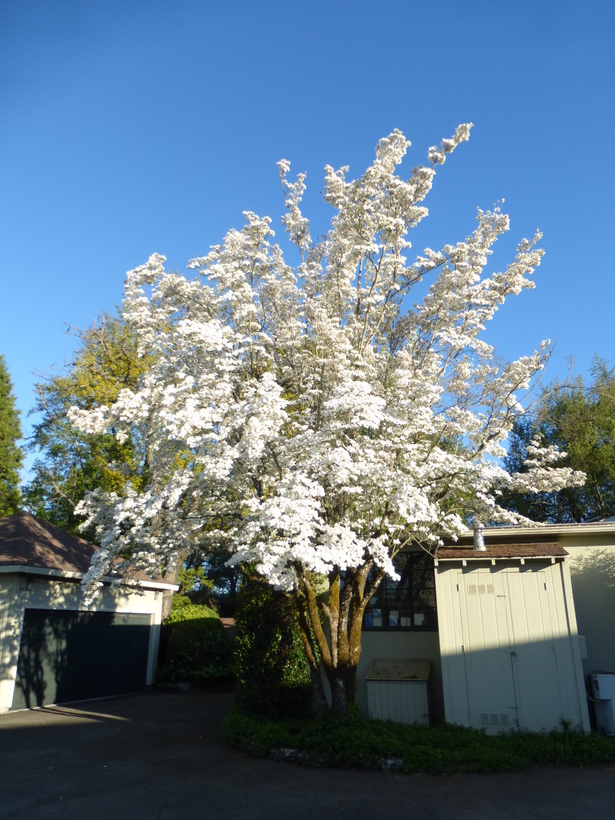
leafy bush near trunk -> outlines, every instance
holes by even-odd
[[[236,640],[235,644],[237,675],[236,701],[239,708],[245,712],[275,717],[305,715],[311,711],[312,694],[309,668],[303,649],[294,602],[289,596],[274,590],[264,582],[251,578],[244,583],[239,594]]]

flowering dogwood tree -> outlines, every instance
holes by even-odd
[[[411,544],[435,549],[443,535],[455,537],[470,520],[520,522],[520,517],[497,504],[502,489],[549,490],[579,480],[570,470],[557,468],[558,451],[532,444],[527,472],[511,476],[502,468],[503,444],[522,408],[520,402],[549,355],[548,341],[528,356],[504,365],[495,361],[493,349],[480,335],[505,298],[533,286],[530,276],[542,257],[535,238],[521,241],[515,258],[502,272],[485,272],[492,246],[510,224],[501,210],[479,211],[476,230],[462,242],[409,259],[408,232],[428,214],[422,202],[432,186],[435,169],[469,134],[471,125],[463,125],[404,180],[396,172],[410,144],[399,130],[379,142],[373,165],[357,180],[347,180],[348,168],[326,168],[325,200],[335,209],[328,235],[315,241],[301,207],[306,175],[290,181],[288,161],[278,163],[287,204],[283,224],[297,250],[298,265],[287,264],[268,220],[246,212],[246,227],[229,232],[223,243],[188,265],[196,273],[187,277],[166,272],[160,255],[127,275],[122,315],[155,361],[135,390],[123,390],[112,407],[72,411],[72,422],[84,432],[114,431],[119,438],[134,437],[147,454],[148,484],[142,492],[93,492],[81,506],[89,524],[97,527],[101,543],[85,581],[95,586],[117,558],[151,574],[195,543],[223,538],[234,547],[234,562],[249,562],[265,579],[295,595],[306,654],[312,670],[316,703],[326,703],[318,665],[321,661],[330,684],[334,709],[343,712],[354,697],[363,612],[385,573],[396,577],[392,557]],[[412,290],[425,279],[420,298]]]

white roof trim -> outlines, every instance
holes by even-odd
[[[80,580],[84,577],[82,573],[61,570],[49,568],[33,567],[21,564],[15,564],[11,565],[3,564],[0,567],[0,574],[24,574],[45,576],[70,580]],[[148,589],[177,591],[180,585],[163,582],[136,580],[128,582],[128,586],[142,587]],[[117,577],[105,576],[102,582],[110,584],[119,580]]]
[[[562,535],[578,533],[600,534],[605,533],[615,533],[615,522],[571,523],[557,525],[536,523],[532,525],[518,526],[483,526],[483,534],[488,537],[498,534],[509,536],[525,536],[533,531],[550,535]],[[473,530],[469,529],[460,534],[460,538],[473,538]]]
[[[450,562],[457,562],[461,561],[463,566],[467,566],[468,561],[475,562],[481,561],[490,563],[493,567],[497,561],[504,561],[519,562],[523,565],[527,561],[532,561],[536,560],[543,561],[549,561],[554,564],[556,560],[565,561],[568,556],[560,555],[555,556],[549,555],[525,555],[527,556],[510,555],[486,556],[477,551],[467,550],[467,554],[463,554],[464,550],[460,548],[460,555],[451,557],[438,557],[434,559],[434,565],[438,566],[439,563]]]

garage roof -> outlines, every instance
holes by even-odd
[[[26,512],[22,512],[12,516],[0,518],[0,565],[23,566],[57,570],[63,572],[84,574],[88,570],[95,547],[84,540],[65,531]]]
[[[97,548],[92,544],[26,512],[22,512],[12,516],[0,518],[0,571],[8,572],[18,570],[38,572],[42,574],[59,575],[71,577],[84,575],[89,569],[92,556]],[[136,572],[129,575],[130,579],[150,588],[176,590],[177,586],[166,582],[160,579],[154,580],[142,572]]]

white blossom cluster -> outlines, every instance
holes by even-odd
[[[428,249],[410,263],[408,232],[428,214],[423,202],[432,185],[436,168],[469,135],[470,125],[461,125],[452,138],[429,150],[430,166],[415,167],[407,180],[396,172],[410,144],[398,130],[379,143],[373,165],[358,179],[347,180],[348,168],[326,168],[325,200],[336,210],[326,237],[315,242],[300,208],[306,177],[289,182],[290,163],[278,163],[286,198],[285,230],[298,250],[300,263],[291,268],[274,240],[270,220],[247,212],[245,228],[229,232],[223,243],[189,264],[191,277],[168,273],[160,255],[127,274],[122,315],[154,362],[135,392],[124,390],[112,407],[71,411],[71,422],[88,434],[112,430],[121,438],[131,437],[146,451],[149,484],[142,493],[90,493],[80,508],[102,539],[86,581],[94,585],[120,555],[137,568],[155,573],[167,554],[222,537],[235,548],[235,561],[251,562],[274,585],[291,590],[303,572],[323,574],[357,568],[369,562],[393,575],[392,555],[410,541],[436,546],[443,534],[455,537],[471,520],[518,523],[519,517],[497,503],[504,489],[551,490],[579,481],[579,476],[556,466],[557,453],[533,445],[527,473],[511,476],[499,465],[507,435],[522,410],[521,401],[549,356],[549,342],[517,361],[501,365],[481,334],[505,298],[533,286],[531,275],[540,262],[539,235],[520,243],[516,257],[503,271],[487,271],[493,244],[510,225],[501,210],[479,211],[475,231],[463,241],[436,251]],[[413,306],[413,287],[426,278],[427,293]]]

